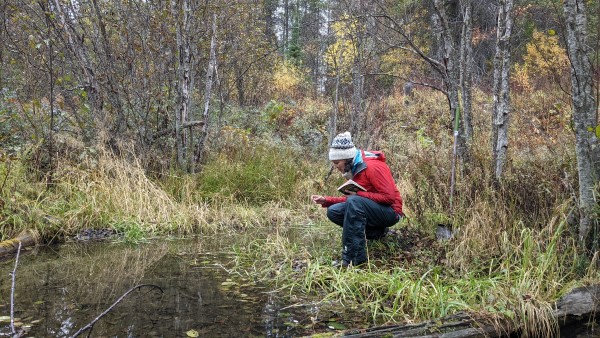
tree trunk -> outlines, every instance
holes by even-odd
[[[361,0],[353,0],[349,2],[349,10],[353,19],[357,21],[356,29],[351,39],[356,48],[352,63],[351,70],[352,85],[350,131],[353,135],[353,139],[359,144],[367,146],[368,137],[365,136],[368,132],[366,124],[367,118],[367,111],[365,101],[365,79],[364,75],[366,71],[368,59],[364,56],[369,52],[372,47],[372,38],[368,35],[369,26],[368,17],[364,14],[368,12],[367,3]]]
[[[508,143],[508,133],[510,110],[510,92],[509,88],[510,62],[510,41],[512,33],[512,14],[513,0],[501,0],[498,9],[496,51],[494,59],[493,99],[492,142],[493,167],[494,177],[498,183],[501,179],[506,158]]]
[[[202,133],[196,149],[195,160],[195,165],[200,163],[209,131],[209,111],[212,94],[212,89],[214,74],[216,71],[216,36],[217,32],[216,19],[216,15],[213,16],[212,31],[212,35],[210,49],[209,63],[207,68],[205,88],[205,98],[203,114],[203,122]]]
[[[112,124],[110,139],[113,140],[120,136],[125,131],[126,121],[122,102],[120,96],[120,91],[115,79],[114,72],[115,63],[111,46],[106,30],[106,26],[100,9],[96,0],[92,0],[97,22],[100,32],[101,45],[104,52],[103,54],[95,53],[100,59],[100,64],[106,76],[106,84],[107,90],[105,90],[112,109],[116,116]]]
[[[179,167],[185,171],[189,170],[188,161],[191,156],[189,152],[191,151],[191,143],[189,130],[181,127],[188,122],[191,109],[192,99],[193,82],[194,78],[193,73],[193,56],[190,29],[190,9],[188,0],[181,1],[181,9],[178,5],[178,1],[172,0],[172,13],[175,18],[181,17],[181,20],[176,20],[176,31],[178,51],[179,53],[177,73],[178,74],[177,99],[175,122],[175,130],[177,153],[177,163]]]
[[[362,72],[362,64],[356,55],[352,68],[352,98],[351,96],[352,108],[351,123],[350,130],[353,135],[353,139],[356,139],[359,143],[362,139],[361,135],[364,131],[363,127],[365,118],[364,99],[364,80]]]
[[[465,164],[470,163],[470,151],[473,135],[472,116],[471,112],[472,104],[472,83],[473,63],[472,54],[473,56],[472,35],[472,14],[473,4],[472,0],[463,0],[463,22],[461,38],[460,55],[460,90],[462,93],[462,115],[463,129],[459,136],[464,140],[460,143],[465,145],[464,149],[459,149],[459,155]]]
[[[84,43],[84,39],[75,29],[76,24],[73,21],[72,16],[66,13],[61,1],[57,0],[53,0],[53,8],[60,23],[58,25],[66,37],[66,43],[67,47],[71,52],[77,62],[83,76],[82,85],[89,99],[93,116],[99,120],[102,127],[107,124],[106,116],[103,111],[103,101],[99,92],[100,88],[92,62]]]
[[[339,107],[339,93],[340,81],[340,77],[338,74],[335,79],[335,86],[333,102],[333,107],[332,112],[329,118],[329,143],[330,145],[336,135],[337,129],[337,123]]]
[[[282,33],[282,52],[285,56],[286,55],[288,51],[289,35],[289,0],[284,0],[283,6],[284,16],[283,14]]]
[[[24,247],[32,246],[36,244],[36,239],[31,233],[27,232],[23,232],[16,237],[12,239],[7,240],[0,242],[0,258],[17,252],[19,247],[19,243],[21,243],[21,249],[26,248]]]
[[[54,184],[55,157],[54,159],[55,145],[54,133],[55,125],[55,95],[54,91],[55,87],[54,74],[54,56],[53,41],[51,38],[51,29],[49,12],[44,9],[47,12],[45,21],[48,29],[48,62],[49,82],[50,124],[46,140],[48,153],[49,165],[47,188],[48,188]]]
[[[440,35],[443,55],[442,57],[444,68],[443,78],[450,110],[450,115],[451,121],[454,121],[456,109],[459,105],[459,97],[458,93],[459,79],[459,68],[457,64],[459,57],[454,41],[445,6],[445,1],[441,0],[435,0],[434,5],[438,20],[433,22],[438,22],[439,26],[437,29],[440,30]],[[462,149],[461,138],[459,138],[458,149]],[[462,124],[460,124],[458,128],[462,128]]]
[[[566,20],[567,48],[571,64],[572,94],[572,101],[573,117],[576,141],[577,166],[579,179],[579,239],[585,247],[591,234],[595,234],[592,240],[592,250],[598,250],[598,223],[597,214],[598,202],[595,197],[595,190],[599,181],[600,169],[600,145],[595,132],[598,123],[597,118],[597,103],[593,91],[594,85],[592,67],[589,57],[591,52],[587,41],[587,22],[584,2],[577,0],[565,0],[564,5],[564,12]]]

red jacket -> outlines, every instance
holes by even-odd
[[[358,164],[354,175],[353,180],[364,187],[368,191],[358,191],[357,195],[368,198],[380,204],[391,206],[397,214],[403,215],[402,208],[402,198],[393,178],[389,167],[386,163],[385,155],[381,152],[373,151],[365,152],[361,150],[363,163]],[[325,196],[326,202],[322,206],[327,207],[337,203],[346,202],[346,196]]]

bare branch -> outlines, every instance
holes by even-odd
[[[386,14],[377,14],[372,17],[377,18],[375,19],[382,18],[392,23],[391,25],[387,25],[382,21],[378,21],[383,25],[393,31],[401,35],[404,40],[408,43],[412,51],[418,55],[424,60],[430,64],[436,71],[445,76],[445,68],[443,64],[436,60],[429,57],[417,46],[414,43],[404,31],[397,27],[400,27],[400,24],[396,22],[393,18]]]
[[[147,286],[159,289],[162,294],[164,290],[158,286],[150,284],[140,284],[130,289],[126,292],[120,297],[108,308],[88,324],[77,331],[71,338],[75,338],[88,329],[91,330],[96,322],[111,311],[112,309],[132,292],[137,289]]]
[[[160,131],[153,135],[152,134],[151,140],[154,141],[157,139],[167,135],[175,133],[175,127],[170,127],[172,128],[167,128]],[[204,125],[204,121],[190,121],[182,124],[181,129],[190,128],[197,126],[201,126]]]

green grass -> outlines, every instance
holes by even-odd
[[[359,312],[363,316],[368,316],[372,324],[421,321],[442,317],[463,311],[494,318],[503,318],[522,326],[523,330],[533,335],[547,335],[556,331],[557,323],[552,317],[552,303],[567,290],[577,285],[578,276],[574,268],[578,257],[575,244],[564,235],[565,222],[559,222],[542,231],[524,230],[518,233],[504,236],[500,240],[505,252],[496,259],[472,265],[467,271],[451,264],[408,265],[397,261],[393,251],[381,260],[358,268],[339,268],[331,266],[331,260],[339,246],[339,236],[335,235],[335,229],[324,224],[308,229],[304,242],[292,239],[297,237],[294,230],[280,231],[260,238],[260,232],[252,233],[254,240],[237,248],[238,270],[274,284],[281,290],[297,298],[302,295],[309,300],[315,300],[324,306],[329,303]],[[311,241],[318,241],[322,246],[310,246]],[[323,242],[323,235],[336,240]],[[453,252],[449,252],[448,261],[452,261]]]
[[[26,229],[36,232],[45,239],[74,234],[85,228],[112,228],[122,233],[124,241],[137,242],[156,236],[214,233],[235,238],[236,265],[232,271],[268,283],[295,302],[344,309],[368,320],[364,325],[413,322],[446,316],[461,311],[512,321],[530,335],[545,335],[556,331],[557,324],[551,315],[551,306],[555,300],[575,286],[599,281],[596,258],[583,255],[568,216],[574,207],[574,158],[567,137],[558,139],[550,152],[537,152],[534,148],[513,153],[501,187],[495,188],[489,175],[489,155],[482,145],[473,148],[473,165],[468,172],[459,168],[453,210],[449,209],[450,134],[443,127],[443,117],[426,113],[436,98],[417,95],[412,105],[389,113],[398,115],[389,124],[378,146],[386,153],[403,197],[408,220],[395,227],[404,231],[398,241],[369,242],[369,264],[357,269],[332,268],[331,261],[340,256],[341,229],[326,219],[325,210],[311,203],[309,194],[334,194],[337,183],[335,174],[327,183],[323,180],[329,168],[325,154],[271,140],[260,141],[244,129],[229,128],[198,174],[185,174],[174,171],[160,173],[160,178],[151,177],[131,153],[121,158],[102,151],[89,152],[83,160],[61,159],[54,176],[56,184],[48,189],[28,160],[3,158],[0,164],[0,182],[5,182],[0,195],[0,233],[4,240]],[[438,243],[432,238],[437,223],[453,224],[455,236],[450,242]],[[482,130],[474,144],[486,144],[489,130],[480,122]],[[414,129],[402,128],[404,124],[414,125]]]

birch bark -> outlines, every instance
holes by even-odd
[[[66,45],[73,55],[79,66],[83,75],[84,88],[91,104],[92,113],[95,119],[99,120],[101,125],[106,125],[106,117],[103,112],[103,102],[99,93],[100,87],[96,75],[95,68],[91,61],[88,51],[84,43],[83,34],[79,34],[75,27],[77,26],[73,19],[72,10],[66,9],[60,0],[53,0],[53,8],[60,23],[59,27],[64,33],[66,37]]]
[[[216,59],[216,36],[217,32],[216,15],[213,15],[212,32],[209,62],[206,75],[205,91],[204,98],[205,98],[203,114],[203,122],[202,133],[196,149],[195,158],[195,164],[197,164],[201,161],[204,148],[209,132],[209,112],[213,81],[217,66]]]
[[[473,62],[472,27],[473,23],[472,18],[473,3],[472,0],[464,0],[462,5],[463,15],[463,23],[461,36],[460,57],[460,77],[459,81],[462,94],[461,100],[462,104],[462,112],[463,132],[461,136],[465,145],[462,155],[466,163],[470,162],[469,150],[473,136],[473,130],[471,113],[472,101],[472,84]]]
[[[175,120],[175,130],[177,153],[177,162],[180,168],[184,170],[189,170],[187,161],[190,157],[188,153],[191,147],[191,142],[189,134],[189,130],[182,127],[188,122],[191,109],[192,99],[191,92],[193,88],[193,55],[191,47],[190,24],[190,5],[188,0],[182,0],[179,8],[177,0],[172,0],[172,13],[175,18],[181,17],[181,21],[177,20],[176,30],[178,54],[178,65],[177,72],[178,76],[176,113]]]
[[[439,27],[436,27],[440,32],[442,46],[442,59],[444,67],[445,67],[443,75],[444,83],[447,91],[447,95],[450,111],[450,117],[452,121],[454,121],[456,109],[459,103],[458,87],[459,85],[459,68],[457,62],[460,56],[456,47],[453,37],[445,7],[445,1],[441,0],[435,0],[434,5],[438,20],[434,21],[439,23]],[[457,148],[461,148],[460,144]]]
[[[502,176],[507,154],[508,142],[508,132],[510,112],[510,90],[509,86],[510,66],[510,41],[512,34],[512,16],[513,0],[501,0],[498,9],[496,48],[494,60],[493,93],[492,143],[493,170],[496,181],[499,182]]]
[[[577,165],[579,181],[579,238],[585,246],[590,238],[590,234],[594,234],[591,244],[595,251],[598,247],[598,237],[597,233],[598,221],[597,217],[598,209],[598,201],[596,196],[600,173],[600,144],[595,132],[598,123],[597,104],[593,91],[594,87],[592,66],[590,60],[591,51],[588,44],[586,11],[584,1],[580,0],[565,0],[563,8],[566,20],[567,48],[571,64],[572,96],[572,105],[576,144]]]

